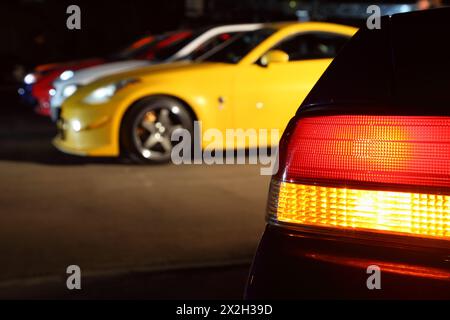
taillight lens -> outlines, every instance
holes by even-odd
[[[293,224],[323,226],[335,228],[390,232],[428,237],[450,239],[450,117],[404,116],[340,115],[300,118],[283,139],[280,151],[281,159],[279,174],[273,179],[269,203],[269,215],[272,220]]]

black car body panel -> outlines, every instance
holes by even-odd
[[[303,226],[277,224],[270,221],[263,236],[254,260],[246,292],[246,299],[314,299],[318,298],[359,299],[450,299],[450,243],[448,239],[435,240],[403,235],[391,236],[381,233],[368,233],[357,231],[328,230],[324,228],[307,228]],[[450,39],[450,8],[394,15],[382,18],[381,29],[369,30],[363,27],[342,50],[312,90],[285,131],[280,146],[280,163],[284,163],[283,144],[299,118],[320,115],[345,115],[349,114],[366,115],[419,115],[450,116],[450,47],[445,39]],[[371,265],[381,266],[381,289],[370,290],[366,282],[370,275],[366,269]],[[275,178],[282,179],[283,167]],[[448,194],[448,190],[439,190],[440,193]]]
[[[246,293],[246,299],[450,299],[450,252],[444,246],[438,247],[404,243],[388,240],[377,239],[368,235],[367,239],[356,238],[351,235],[338,234],[318,235],[316,233],[268,225],[255,258]],[[372,265],[380,266],[381,272],[381,289],[370,290],[367,285],[367,281],[371,274],[367,272],[367,268]]]

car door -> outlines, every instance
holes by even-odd
[[[281,135],[290,119],[295,113],[298,107],[330,63],[339,49],[350,37],[342,35],[320,32],[303,32],[287,37],[270,50],[281,50],[289,56],[289,61],[264,65],[260,60],[256,63],[242,67],[236,75],[233,89],[234,95],[233,112],[234,116],[233,120],[236,128],[249,129],[279,129]]]

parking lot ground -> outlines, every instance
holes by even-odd
[[[67,265],[79,265],[86,285],[85,297],[106,298],[137,297],[148,298],[241,298],[250,262],[264,227],[264,215],[269,177],[260,175],[258,165],[207,166],[203,165],[135,165],[111,159],[87,159],[65,155],[52,148],[50,141],[55,132],[53,124],[47,119],[33,114],[29,109],[15,103],[13,98],[9,104],[6,99],[0,110],[0,297],[54,298],[70,298],[72,293],[64,292]]]

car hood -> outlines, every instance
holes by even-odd
[[[160,79],[170,77],[175,74],[183,73],[185,75],[192,72],[200,72],[203,70],[211,70],[221,66],[221,67],[226,66],[226,64],[203,62],[180,61],[178,62],[168,63],[164,64],[152,65],[135,69],[131,71],[119,73],[108,77],[105,77],[91,85],[95,86],[95,87],[110,83],[112,83],[131,78],[139,78],[144,81],[150,81],[153,79]]]
[[[151,63],[146,60],[126,60],[128,61],[123,61],[108,63],[96,66],[85,68],[81,70],[75,72],[73,77],[69,79],[64,81],[60,79],[56,80],[54,84],[55,88],[72,84],[81,85],[87,85],[92,82],[100,78],[112,75],[118,73],[127,71],[132,70],[140,67],[147,66]]]
[[[226,70],[234,69],[237,65],[212,62],[197,62],[183,61],[171,63],[154,65],[138,68],[131,71],[116,74],[102,78],[82,87],[72,96],[68,99],[79,99],[89,94],[94,90],[98,88],[128,79],[140,79],[144,85],[156,82],[161,85],[168,83],[171,87],[175,82],[192,81],[192,76],[197,77],[207,76],[212,79]]]

